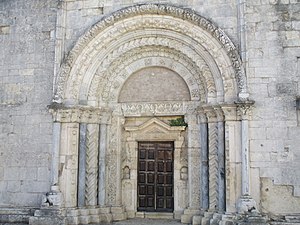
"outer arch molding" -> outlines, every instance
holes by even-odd
[[[104,18],[93,26],[86,34],[79,38],[73,49],[70,52],[67,58],[61,68],[58,77],[53,101],[61,103],[64,98],[66,85],[73,66],[86,46],[100,33],[107,28],[113,26],[114,23],[139,15],[166,15],[187,21],[199,27],[204,30],[212,36],[212,38],[220,44],[226,52],[227,58],[230,61],[235,74],[234,75],[237,83],[239,100],[247,100],[248,96],[245,72],[237,50],[232,42],[224,32],[210,21],[197,14],[193,11],[189,9],[185,9],[174,6],[159,4],[141,4],[139,5],[131,6],[120,10],[113,13]]]

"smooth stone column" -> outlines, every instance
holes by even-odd
[[[107,124],[102,124],[100,125],[99,140],[99,168],[98,172],[99,176],[98,191],[98,205],[103,206],[105,205],[105,194],[106,196],[105,189],[106,180],[105,177],[106,173],[105,160],[106,156],[107,140]]]
[[[80,124],[79,129],[79,156],[78,175],[78,206],[84,206],[85,204],[85,185],[86,165],[86,136],[87,124]]]
[[[200,120],[200,134],[201,154],[201,172],[200,170],[201,178],[201,197],[202,195],[201,202],[201,207],[203,210],[207,210],[209,206],[209,197],[208,199],[209,191],[209,186],[208,167],[208,126],[206,116],[203,114],[199,116]]]
[[[61,130],[61,123],[59,122],[54,122],[53,125],[53,146],[52,153],[51,176],[51,180],[52,186],[56,186],[58,185],[59,165],[60,144]]]
[[[238,212],[242,214],[248,214],[252,212],[257,212],[257,206],[255,200],[251,197],[250,188],[250,168],[249,151],[248,122],[248,117],[252,107],[254,103],[253,101],[247,101],[243,102],[236,103],[237,105],[238,115],[240,116],[241,120],[241,148],[242,170],[241,178],[242,182],[242,194],[239,200],[238,205]]]

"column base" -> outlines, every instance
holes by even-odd
[[[113,221],[115,221],[126,220],[127,218],[127,213],[125,212],[125,208],[121,206],[112,206],[111,208],[111,212]]]
[[[238,202],[238,213],[241,214],[257,213],[257,206],[255,201],[251,196],[247,195],[242,195],[244,196],[241,196]]]
[[[200,216],[202,215],[202,211],[199,209],[195,209],[189,208],[185,210],[184,211],[183,215],[181,215],[181,223],[187,224],[191,224],[193,221],[193,217],[196,216]],[[199,219],[195,217],[195,220],[197,220]]]
[[[219,225],[235,225],[235,221],[236,217],[234,214],[223,214],[222,217],[221,222],[220,220]]]
[[[258,213],[252,213],[249,215],[238,215],[238,218],[236,222],[237,225],[268,225],[267,220],[267,219],[263,217]]]
[[[210,225],[219,225],[219,223],[222,219],[222,214],[218,213],[214,213],[212,219],[210,221]]]
[[[59,186],[55,185],[54,185],[50,187],[50,192],[46,193],[43,197],[42,203],[42,207],[46,207],[53,206],[58,207],[62,206],[63,202],[63,196],[61,192],[59,190]]]
[[[202,218],[201,225],[210,225],[210,221],[213,217],[214,212],[210,211],[204,213],[204,217]]]

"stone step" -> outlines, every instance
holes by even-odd
[[[271,222],[268,224],[273,225],[300,225],[300,222]]]
[[[12,208],[0,208],[0,225],[7,224],[15,224],[19,225],[28,224],[29,222],[29,217],[33,215],[35,210],[35,209],[30,208],[26,209]]]
[[[156,213],[146,212],[137,212],[136,215],[137,218],[141,218],[156,219],[172,219],[174,218],[174,214],[172,213],[158,213],[154,212]]]

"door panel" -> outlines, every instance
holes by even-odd
[[[174,149],[173,142],[139,142],[138,171],[138,211],[158,211],[162,212],[164,211],[168,212],[173,211],[173,151]]]

